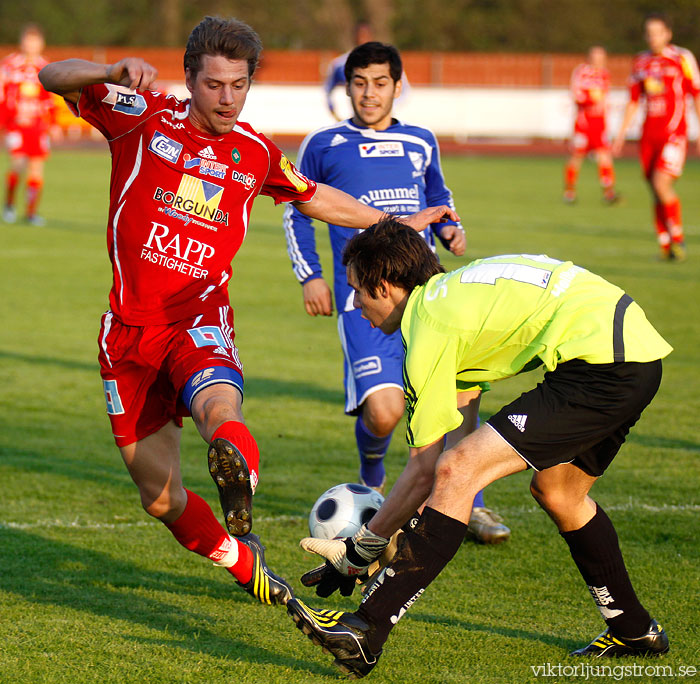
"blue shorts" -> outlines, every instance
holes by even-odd
[[[361,317],[361,310],[355,309],[351,311],[340,313],[338,317],[338,330],[344,355],[345,413],[356,414],[359,408],[371,393],[387,387],[396,387],[403,392],[403,367],[404,353],[400,331],[387,336],[377,328],[372,328],[369,322]]]

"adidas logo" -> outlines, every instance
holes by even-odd
[[[207,146],[198,152],[198,156],[204,158],[212,160],[216,160],[217,158],[211,146]]]
[[[520,432],[525,432],[525,426],[527,419],[527,415],[518,415],[512,414],[507,417]]]
[[[347,142],[347,140],[345,137],[338,133],[332,138],[331,143],[330,142],[331,147]]]

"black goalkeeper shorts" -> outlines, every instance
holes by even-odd
[[[534,470],[540,470],[564,463],[572,463],[591,476],[600,476],[605,471],[624,442],[627,434],[656,393],[661,381],[662,365],[660,360],[645,363],[629,362],[618,362],[606,364],[589,364],[580,360],[573,360],[560,365],[553,371],[545,373],[543,381],[489,418],[487,422]]]

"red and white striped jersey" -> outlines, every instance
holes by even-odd
[[[154,325],[174,322],[229,303],[227,285],[232,273],[231,262],[246,234],[254,198],[260,193],[274,198],[275,202],[312,200],[317,185],[300,173],[273,143],[246,123],[238,122],[232,132],[215,138],[196,129],[189,120],[189,102],[151,91],[140,93],[116,85],[101,85],[83,87],[75,111],[104,134],[113,153],[107,242],[114,276],[109,309],[126,325]]]
[[[56,103],[53,95],[45,90],[39,82],[38,73],[48,62],[41,57],[30,59],[19,53],[13,53],[0,61],[0,126],[11,130],[19,128],[34,129],[44,133],[55,120],[56,110]]]
[[[587,63],[582,63],[575,68],[571,77],[571,92],[578,109],[578,115],[584,115],[588,117],[601,117],[605,116],[606,101],[610,86],[610,76],[608,70],[594,67]]]
[[[646,101],[646,117],[643,130],[643,137],[652,138],[666,138],[671,135],[685,135],[687,130],[685,114],[687,95],[697,96],[700,92],[700,74],[696,60],[692,53],[686,49],[673,45],[668,45],[659,55],[648,51],[642,52],[635,57],[629,84],[631,101],[638,101],[643,94]]]

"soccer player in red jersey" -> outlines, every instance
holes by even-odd
[[[290,586],[267,568],[259,538],[252,533],[252,496],[258,481],[259,449],[242,415],[243,381],[227,288],[233,259],[247,232],[254,197],[263,193],[278,202],[293,202],[304,212],[323,221],[364,229],[383,214],[342,192],[305,178],[272,142],[239,119],[262,48],[258,35],[243,22],[207,17],[190,33],[184,57],[186,84],[192,97],[184,102],[151,89],[158,75],[153,67],[137,57],[106,65],[75,59],[49,64],[39,74],[44,87],[63,96],[73,109],[106,136],[113,154],[107,241],[114,274],[109,311],[102,317],[99,357],[108,412],[117,446],[139,491],[145,511],[163,522],[182,545],[228,569],[243,588],[263,603],[285,603],[292,595]],[[204,500],[183,486],[180,470],[180,429],[185,415],[191,415],[208,448],[208,466],[217,486],[228,531],[224,529]],[[420,230],[444,216],[459,219],[448,207],[432,207],[407,219]]]
[[[19,51],[8,56],[0,62],[0,128],[6,129],[6,143],[11,158],[9,171],[6,176],[6,188],[3,218],[8,223],[16,222],[15,197],[21,175],[26,171],[27,175],[26,192],[26,220],[33,225],[43,225],[43,219],[36,213],[43,183],[43,165],[49,153],[49,132],[56,119],[56,106],[53,96],[42,87],[37,74],[48,62],[41,56],[44,46],[44,35],[37,25],[28,25],[21,33]]]
[[[603,46],[595,45],[589,49],[587,61],[577,66],[572,73],[571,82],[571,93],[577,108],[573,137],[571,143],[572,152],[565,167],[565,181],[564,202],[573,203],[576,199],[576,185],[580,169],[585,156],[590,152],[595,152],[598,168],[598,173],[604,201],[611,204],[619,200],[619,196],[615,189],[615,179],[612,158],[606,132],[606,115],[607,99],[610,83],[610,76],[606,66],[607,55]]]
[[[613,147],[614,155],[622,151],[626,132],[634,117],[641,97],[645,98],[646,110],[640,145],[640,156],[644,174],[653,194],[655,225],[662,259],[684,260],[686,256],[680,201],[673,187],[683,170],[687,148],[686,95],[692,95],[696,112],[700,119],[700,75],[695,57],[686,49],[671,44],[672,32],[668,20],[661,14],[647,15],[644,25],[645,37],[650,49],[635,56],[630,82],[630,99],[625,110],[621,127]],[[700,151],[700,138],[697,146]]]

